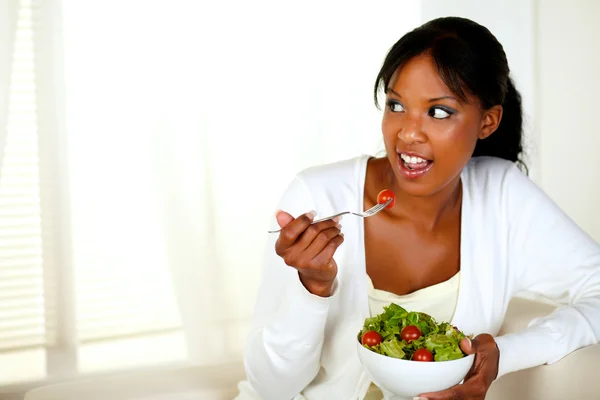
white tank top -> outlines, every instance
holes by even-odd
[[[460,280],[460,272],[459,272],[448,280],[432,286],[424,288],[406,295],[397,295],[386,291],[375,289],[369,276],[367,274],[367,279],[370,315],[374,316],[383,312],[383,307],[387,306],[391,303],[395,303],[403,307],[409,311],[417,311],[426,313],[430,315],[438,322],[451,322],[458,298],[458,292]],[[383,394],[375,384],[371,384],[370,389],[363,400],[382,400]]]

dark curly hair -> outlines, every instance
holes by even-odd
[[[467,101],[466,92],[478,98],[482,107],[486,109],[502,104],[503,112],[500,124],[495,132],[487,138],[478,140],[472,156],[493,156],[512,161],[527,169],[521,157],[523,152],[523,122],[521,97],[509,75],[510,71],[503,47],[488,29],[468,19],[456,17],[445,17],[430,21],[408,33],[395,43],[388,53],[377,76],[374,91],[375,104],[379,107],[378,94],[381,86],[386,93],[391,79],[396,70],[415,57],[424,54],[429,54],[435,61],[441,78],[453,93],[463,100]]]

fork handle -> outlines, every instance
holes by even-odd
[[[343,212],[315,220],[311,223],[311,225],[317,223],[333,219],[333,218],[347,214],[351,213],[349,212]]]
[[[347,214],[351,214],[351,212],[343,212],[336,214],[332,215],[322,218],[315,220],[311,223],[311,225],[314,224],[328,220],[330,220],[338,216],[341,216]],[[275,230],[269,230],[268,233],[277,233],[281,231],[283,229],[279,229]],[[359,214],[354,214],[357,215]]]

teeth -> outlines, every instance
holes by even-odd
[[[409,164],[413,164],[424,163],[428,161],[418,157],[411,157],[405,154],[401,154],[401,158],[407,163]]]

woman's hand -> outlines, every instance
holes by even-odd
[[[282,229],[275,246],[276,253],[283,258],[286,264],[298,270],[301,282],[310,293],[323,297],[330,297],[332,288],[337,272],[337,265],[333,258],[334,253],[344,240],[338,224],[339,218],[312,224],[316,213],[312,212],[302,215],[294,219],[289,213],[278,211],[275,218]]]
[[[484,400],[487,392],[492,383],[496,379],[498,372],[499,354],[499,350],[493,337],[488,334],[480,334],[471,341],[465,338],[461,343],[461,347],[466,354],[475,354],[475,359],[471,369],[465,378],[464,383],[443,391],[432,393],[423,393],[417,398],[431,400]]]

